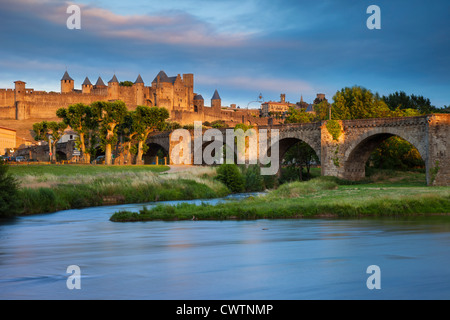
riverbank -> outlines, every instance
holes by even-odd
[[[214,180],[216,168],[202,167],[193,167],[188,170],[172,170],[167,166],[112,166],[70,165],[31,165],[25,166],[10,167],[10,173],[17,178],[19,185],[18,197],[21,204],[21,215],[48,213],[63,210],[108,205],[175,200],[185,200],[205,198],[219,198],[227,195],[231,192],[221,183]]]
[[[450,187],[429,187],[417,182],[417,174],[411,174],[406,173],[377,179],[377,181],[358,184],[348,182],[332,177],[319,177],[306,182],[294,182],[285,184],[263,196],[213,205],[204,204],[200,206],[189,204],[174,206],[164,206],[160,205],[150,209],[145,208],[138,213],[124,211],[115,213],[110,221],[121,222],[163,220],[190,220],[194,218],[198,220],[255,219],[273,219],[319,217],[349,217],[384,216],[443,214],[450,213]]]

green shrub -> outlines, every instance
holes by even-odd
[[[243,192],[245,187],[245,182],[242,174],[239,168],[236,164],[223,164],[218,167],[217,171],[217,175],[216,179],[220,181],[228,187],[231,191],[236,193],[239,192]]]
[[[20,204],[18,198],[18,183],[16,179],[12,175],[8,174],[8,167],[6,163],[2,160],[0,160],[0,217],[13,216],[18,214],[20,209]]]
[[[262,191],[265,189],[265,185],[263,176],[261,175],[261,171],[259,165],[250,165],[246,168],[244,168],[243,173],[245,181],[245,190],[249,192]]]
[[[341,134],[342,133],[340,124],[339,123],[337,120],[330,120],[326,122],[326,127],[329,133],[332,135],[333,139],[334,140],[338,141]]]

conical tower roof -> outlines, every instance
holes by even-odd
[[[161,70],[152,82],[157,82],[157,79],[159,75],[160,82],[171,82],[169,78],[165,72]]]
[[[221,99],[218,93],[217,89],[216,89],[212,98],[210,99],[213,100],[219,100]]]
[[[61,80],[61,81],[64,80],[69,80],[74,81],[69,75],[67,71],[65,71],[65,72]]]
[[[135,82],[133,83],[137,84],[141,84],[140,83],[144,84],[144,83],[140,74],[139,74]]]
[[[119,83],[119,81],[117,79],[116,75],[112,76],[114,77],[107,83]]]
[[[96,81],[96,86],[106,86],[100,76],[99,75],[97,82]]]
[[[82,84],[83,85],[92,85],[92,84],[88,78],[87,76]]]

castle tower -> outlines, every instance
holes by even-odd
[[[73,91],[74,89],[74,81],[69,75],[67,71],[66,71],[63,76],[61,80],[61,93],[68,93]]]
[[[91,93],[93,86],[89,79],[88,78],[87,76],[82,84],[82,92],[83,94],[87,94]]]
[[[106,86],[100,76],[99,76],[97,81],[95,85],[95,88],[102,88],[106,87]]]
[[[118,100],[119,98],[119,81],[118,81],[116,76],[114,75],[112,79],[108,82],[108,100]]]
[[[183,80],[186,90],[186,96],[187,106],[187,110],[192,110],[194,107],[194,102],[193,100],[195,95],[194,94],[194,75],[192,74],[183,74]]]
[[[26,83],[22,81],[15,81],[15,101],[21,101],[25,93],[25,87]]]
[[[144,93],[144,82],[142,79],[140,74],[139,74],[133,86],[135,88],[136,104],[137,105],[143,105],[145,104]]]
[[[211,99],[211,106],[216,112],[220,112],[221,110],[221,99],[219,95],[217,90],[215,90],[213,97]]]
[[[202,95],[195,95],[193,99],[194,108],[194,112],[203,113],[204,103],[204,97],[203,99]]]
[[[285,101],[285,94],[281,94],[280,97],[280,102],[284,103]]]
[[[25,116],[26,111],[26,107],[24,106],[25,88],[26,83],[22,81],[15,81],[15,88],[14,95],[16,112],[15,116],[15,120],[21,120],[26,119],[26,114]]]

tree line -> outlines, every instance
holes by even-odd
[[[344,88],[337,92],[333,97],[333,102],[329,103],[327,99],[321,100],[315,99],[313,107],[315,113],[310,113],[306,112],[305,108],[291,108],[289,111],[285,121],[287,123],[304,123],[325,120],[344,120],[374,118],[401,117],[408,116],[417,116],[434,113],[450,113],[450,106],[445,106],[442,108],[438,108],[431,104],[430,100],[422,96],[408,95],[402,91],[393,93],[386,96],[381,96],[377,93],[373,93],[368,89],[358,86]]]
[[[123,101],[118,100],[113,102],[98,101],[88,105],[81,103],[74,104],[57,110],[56,115],[62,121],[43,121],[32,125],[36,141],[43,140],[48,142],[52,159],[56,162],[56,144],[63,135],[65,130],[69,127],[78,134],[76,145],[81,152],[83,163],[90,163],[92,158],[96,155],[98,145],[105,153],[105,164],[112,165],[112,155],[114,149],[118,157],[122,157],[123,163],[131,163],[132,156],[136,154],[136,164],[142,164],[142,157],[149,147],[145,143],[149,134],[156,130],[162,131],[171,125],[165,121],[170,117],[167,109],[158,107],[138,106],[133,111],[129,111]]]

